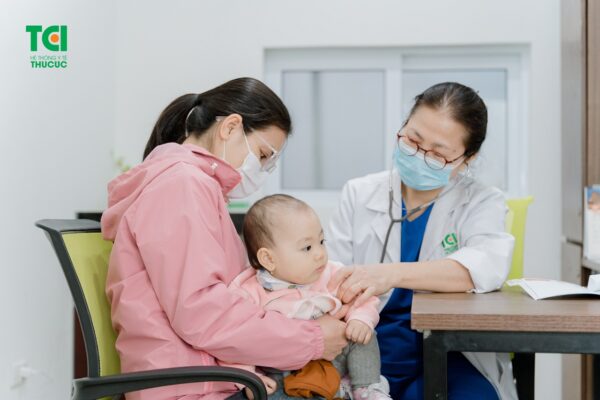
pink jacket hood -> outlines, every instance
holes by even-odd
[[[186,163],[197,167],[217,180],[222,188],[224,196],[239,183],[241,179],[240,174],[228,164],[199,146],[188,144],[181,145],[174,143],[168,143],[155,148],[142,163],[112,180],[108,185],[108,207],[102,217],[102,232],[105,239],[114,241],[120,222],[124,214],[133,202],[137,199],[144,189],[152,180],[177,163]]]

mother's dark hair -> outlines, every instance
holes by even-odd
[[[449,113],[450,117],[465,128],[467,135],[464,142],[465,148],[465,157],[469,158],[479,151],[486,136],[488,116],[486,105],[478,94],[471,88],[455,82],[443,82],[435,85],[427,89],[422,93],[415,97],[415,103],[410,112],[408,119],[412,116],[419,107],[425,106],[438,110],[442,109]]]
[[[227,82],[206,92],[198,94],[186,94],[177,98],[162,111],[152,131],[144,152],[144,160],[155,147],[168,142],[182,143],[186,137],[186,132],[190,135],[200,136],[208,130],[218,116],[227,116],[233,114],[240,114],[245,133],[249,133],[254,130],[274,126],[281,128],[287,135],[291,130],[291,120],[288,110],[279,97],[261,81],[251,78],[239,78]]]

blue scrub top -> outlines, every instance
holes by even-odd
[[[423,339],[422,334],[414,330],[410,326],[413,291],[408,289],[396,288],[380,314],[380,322],[376,328],[381,357],[381,373],[387,378],[390,385],[390,394],[393,399],[414,400],[423,398]],[[448,353],[448,399],[477,400],[498,399],[495,389],[461,353]],[[433,205],[432,203],[419,217],[412,221],[405,220],[401,225],[401,262],[417,262],[427,224]],[[406,215],[406,209],[403,201],[402,208],[402,216]]]
[[[387,377],[391,387],[391,394],[393,398],[398,398],[399,393],[416,378],[422,374],[422,334],[411,329],[410,325],[413,291],[408,289],[395,288],[388,302],[380,314],[380,321],[376,329],[381,354],[382,374]],[[418,261],[424,234],[433,205],[432,203],[422,214],[412,221],[406,220],[401,223],[401,262],[414,262]],[[402,206],[402,216],[406,215],[406,209],[403,201]]]

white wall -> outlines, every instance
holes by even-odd
[[[2,321],[0,332],[0,398],[6,400],[29,399],[69,399],[72,374],[72,307],[69,293],[56,258],[41,230],[34,227],[34,221],[43,218],[73,218],[76,211],[102,209],[106,204],[105,184],[113,173],[110,151],[114,137],[114,44],[113,23],[116,18],[114,2],[101,0],[80,2],[74,0],[24,1],[11,0],[0,3],[0,47],[2,54],[0,81],[0,181],[2,185],[0,200],[0,245],[2,277],[0,281],[0,313]],[[29,37],[24,26],[33,24],[52,25],[68,25],[69,67],[65,70],[33,70],[29,63]],[[22,387],[9,389],[14,379],[13,364],[23,361],[40,373],[32,376]]]
[[[559,278],[560,268],[560,159],[559,0],[483,2],[477,0],[445,1],[402,1],[392,0],[348,1],[208,0],[192,2],[182,0],[157,2],[111,1],[8,1],[0,4],[0,44],[4,54],[0,77],[0,121],[2,140],[1,174],[4,187],[0,210],[5,227],[2,234],[3,270],[0,311],[9,325],[0,332],[0,399],[67,398],[71,359],[71,315],[67,290],[52,254],[42,234],[31,226],[34,220],[44,217],[71,217],[75,210],[103,208],[105,201],[105,184],[114,172],[109,152],[114,143],[117,156],[124,156],[129,163],[139,162],[152,125],[165,105],[181,93],[202,91],[237,76],[263,77],[265,48],[303,47],[524,44],[531,48],[528,187],[536,199],[531,209],[527,235],[526,274]],[[69,24],[70,67],[65,71],[32,70],[27,63],[28,48],[25,24]],[[541,378],[536,390],[539,398],[557,399],[560,392],[560,367],[555,356],[536,367]],[[48,376],[35,376],[20,390],[9,390],[14,362],[25,360]]]
[[[560,274],[560,110],[560,63],[559,0],[481,2],[477,0],[445,1],[404,1],[390,0],[356,1],[334,0],[329,1],[309,0],[289,2],[274,0],[251,1],[237,0],[191,2],[179,1],[145,3],[142,13],[138,2],[120,1],[118,7],[116,149],[132,163],[138,162],[155,119],[168,102],[183,93],[203,91],[229,79],[240,76],[264,77],[264,48],[348,46],[381,46],[503,44],[524,44],[530,46],[529,130],[528,190],[536,198],[528,219],[525,268],[527,275],[559,278]],[[536,367],[545,380],[536,387],[539,398],[550,399],[559,397],[560,387],[558,356],[550,356]]]

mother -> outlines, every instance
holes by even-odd
[[[281,100],[260,81],[242,77],[200,94],[187,94],[176,99],[160,114],[146,147],[142,163],[109,183],[109,206],[102,218],[102,231],[105,238],[114,240],[107,280],[107,294],[111,304],[113,325],[118,335],[116,343],[123,372],[184,366],[215,365],[215,357],[223,361],[287,369],[298,369],[312,359],[334,359],[346,344],[343,323],[330,317],[312,321],[291,320],[275,312],[266,312],[230,291],[227,286],[247,265],[247,258],[229,215],[226,202],[229,197],[244,197],[258,189],[275,164],[291,128],[290,115]],[[226,398],[238,389],[231,383],[200,383],[155,389],[129,394],[126,398],[140,400]]]
[[[431,87],[418,96],[406,122],[397,134],[393,171],[370,175],[349,181],[344,187],[340,204],[330,223],[328,239],[329,256],[346,264],[367,264],[350,268],[340,274],[332,285],[343,282],[337,295],[345,302],[361,301],[371,295],[382,295],[383,308],[377,331],[382,359],[382,372],[390,382],[392,397],[396,399],[423,399],[423,368],[422,335],[409,327],[413,290],[484,293],[501,287],[509,271],[514,240],[505,230],[506,207],[503,194],[497,189],[483,185],[469,176],[469,165],[476,157],[486,136],[487,110],[483,100],[471,89],[457,83],[443,83]],[[506,354],[484,353],[450,353],[448,361],[448,393],[450,399],[517,399],[509,359]],[[405,218],[399,225],[391,226],[390,211],[396,221]]]

